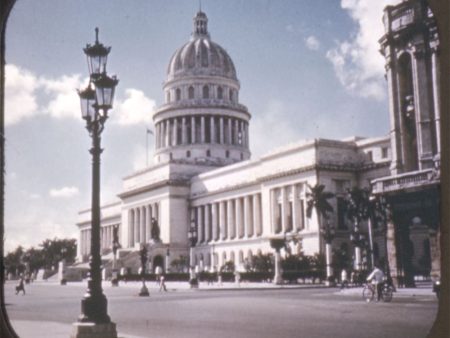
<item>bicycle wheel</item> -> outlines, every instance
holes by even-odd
[[[363,298],[367,301],[365,302],[370,302],[374,297],[374,291],[370,286],[366,285],[363,290]]]
[[[384,302],[390,302],[392,300],[393,296],[393,292],[391,287],[387,286],[383,288],[382,293],[382,298]]]

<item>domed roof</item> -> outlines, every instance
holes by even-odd
[[[235,68],[233,63],[227,52],[219,45],[211,41],[207,28],[207,18],[205,13],[199,11],[194,18],[194,31],[189,42],[185,44],[174,53],[170,60],[169,65],[167,70],[168,80],[187,75],[204,75],[221,76],[237,80]]]

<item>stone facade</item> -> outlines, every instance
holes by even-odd
[[[201,11],[194,18],[194,29],[190,41],[176,51],[169,62],[166,81],[163,86],[165,102],[154,115],[156,148],[154,164],[123,179],[123,188],[118,194],[119,201],[102,207],[102,246],[107,254],[112,244],[109,228],[119,223],[120,244],[119,264],[136,272],[139,267],[137,251],[142,244],[148,245],[151,269],[160,266],[167,270],[171,261],[182,256],[189,257],[188,229],[193,225],[197,226],[198,239],[192,253],[193,264],[202,269],[219,269],[226,261],[233,261],[238,270],[243,269],[244,260],[255,254],[273,252],[269,239],[286,237],[293,253],[301,250],[306,254],[325,253],[324,241],[318,227],[317,214],[306,218],[306,201],[307,185],[323,184],[326,190],[334,193],[337,198],[331,201],[334,209],[330,221],[337,231],[332,247],[346,250],[351,255],[350,233],[352,226],[343,214],[342,201],[347,189],[373,187],[381,194],[386,190],[385,183],[391,174],[406,173],[417,165],[426,175],[439,151],[438,142],[427,144],[436,137],[437,113],[430,115],[426,112],[433,104],[434,95],[423,97],[416,84],[414,104],[421,106],[413,110],[421,116],[417,120],[422,137],[415,147],[421,149],[416,160],[406,153],[408,147],[402,127],[407,123],[405,114],[398,118],[403,105],[393,95],[402,91],[409,96],[410,92],[394,87],[397,65],[396,60],[401,57],[389,36],[382,40],[383,50],[388,60],[388,75],[392,128],[390,136],[374,138],[353,138],[341,140],[313,139],[287,145],[266,154],[257,159],[250,159],[249,140],[250,114],[245,106],[239,103],[239,84],[233,62],[225,50],[211,40],[207,27],[207,16]],[[89,252],[90,212],[80,211],[78,257],[85,260]],[[374,229],[374,252],[379,260],[383,260],[390,245],[394,253],[397,248],[393,239],[386,241],[384,229]],[[160,228],[160,241],[156,242],[152,239],[153,219]],[[425,67],[417,80],[423,76],[432,82],[436,74]],[[395,225],[388,223],[388,239],[396,237]],[[424,234],[422,227],[415,235],[412,231],[411,236],[417,239]],[[361,232],[367,232],[366,225],[362,224]],[[415,60],[414,66],[421,67]],[[389,19],[384,21],[392,26]]]
[[[439,74],[439,41],[435,19],[426,1],[408,0],[397,5],[386,7],[383,19],[385,26],[385,35],[380,39],[381,51],[386,59],[386,76],[388,85],[391,122],[391,147],[392,151],[391,176],[375,179],[373,186],[374,193],[385,198],[391,208],[392,220],[388,238],[390,268],[390,272],[395,284],[413,286],[415,276],[431,274],[436,279],[439,275],[438,262],[439,258],[436,237],[436,233],[439,228],[440,137]]]

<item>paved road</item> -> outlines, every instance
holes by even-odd
[[[160,293],[151,288],[151,297],[138,297],[139,286],[135,285],[122,286],[117,288],[105,287],[105,292],[109,302],[108,312],[117,326],[122,337],[195,338],[193,337],[240,338],[305,337],[305,338],[328,337],[336,338],[343,337],[391,338],[397,337],[420,338],[425,337],[434,319],[437,309],[437,302],[432,294],[419,294],[414,296],[410,294],[395,295],[392,303],[365,303],[358,294],[341,294],[335,289],[314,288],[304,289],[274,289],[254,290],[247,288],[236,290],[190,290],[182,289],[174,290],[169,283],[169,293]],[[68,337],[72,329],[71,325],[80,313],[80,301],[86,287],[82,285],[72,285],[62,286],[55,284],[35,283],[28,286],[26,296],[14,296],[12,283],[7,283],[5,288],[8,313],[20,336],[25,338],[30,337]],[[54,332],[53,336],[47,334],[50,329]]]

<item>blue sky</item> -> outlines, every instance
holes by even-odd
[[[174,51],[189,39],[192,28],[192,19],[198,9],[198,1],[135,0],[126,2],[118,0],[39,0],[18,0],[7,23],[6,58],[6,162],[5,243],[7,252],[20,244],[26,247],[36,246],[46,238],[76,236],[77,211],[90,206],[90,141],[81,118],[76,89],[84,87],[88,74],[83,48],[88,43],[94,43],[94,27],[100,27],[100,42],[112,47],[107,68],[108,74],[116,74],[120,80],[117,90],[115,105],[103,134],[102,177],[102,202],[112,201],[120,190],[122,177],[145,166],[145,129],[151,126],[151,111],[163,102],[162,87],[168,62]],[[250,127],[251,149],[254,159],[269,150],[290,142],[318,137],[339,139],[351,136],[379,136],[388,134],[389,122],[383,57],[379,54],[377,41],[382,35],[382,8],[399,0],[319,0],[315,1],[297,0],[202,0],[202,10],[208,15],[211,38],[227,50],[234,62],[241,85],[240,101],[248,107],[252,115]],[[153,152],[153,140],[149,140],[150,160]]]

